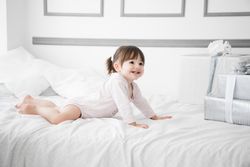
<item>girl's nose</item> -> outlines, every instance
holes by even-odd
[[[140,66],[141,65],[137,64],[135,66],[136,69],[140,68]]]

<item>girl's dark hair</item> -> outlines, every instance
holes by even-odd
[[[137,47],[135,46],[120,46],[116,51],[112,58],[113,59],[112,61],[110,56],[106,61],[106,65],[108,73],[109,74],[116,72],[116,71],[113,66],[114,62],[119,61],[120,64],[122,65],[125,61],[133,59],[137,59],[139,55],[140,57],[144,64],[145,64],[145,60],[143,52]]]

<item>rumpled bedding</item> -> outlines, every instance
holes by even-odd
[[[51,124],[41,117],[37,115],[22,115],[17,113],[13,106],[18,100],[13,97],[0,97],[0,167],[43,167],[47,166],[52,167],[80,167],[84,166],[93,167],[150,167],[154,166],[161,167],[250,167],[250,126],[245,126],[212,121],[204,120],[204,113],[202,105],[198,105],[182,104],[168,99],[163,96],[153,96],[148,100],[158,115],[172,115],[173,119],[156,121],[146,119],[139,113],[135,111],[135,114],[140,123],[148,123],[149,129],[136,128],[123,123],[118,116],[111,118],[78,119],[74,121],[66,121],[56,125]],[[56,97],[46,97],[58,104],[62,104],[64,99]]]

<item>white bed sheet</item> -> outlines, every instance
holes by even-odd
[[[0,167],[43,167],[47,166],[52,167],[80,167],[84,166],[93,167],[150,167],[154,166],[161,167],[250,167],[250,126],[245,126],[204,120],[203,106],[183,104],[166,100],[151,98],[150,102],[153,106],[158,114],[168,114],[174,117],[170,120],[154,121],[144,119],[142,115],[136,115],[140,122],[146,123],[151,127],[148,129],[135,128],[125,124],[120,120],[116,118],[88,119],[79,119],[75,121],[66,121],[58,125],[51,125],[44,119],[39,116],[29,115],[21,115],[16,112],[13,106],[18,100],[11,97],[0,97]],[[61,98],[54,97],[50,99],[56,102],[61,102]]]

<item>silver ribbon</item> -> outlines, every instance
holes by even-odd
[[[207,91],[207,95],[209,95],[211,93],[213,85],[214,77],[217,65],[218,57],[222,56],[218,54],[215,55],[211,56],[210,65],[209,81]]]
[[[233,100],[235,87],[236,81],[236,75],[228,75],[227,78],[226,90],[225,95],[225,121],[229,123],[233,123],[232,117],[233,105]]]

